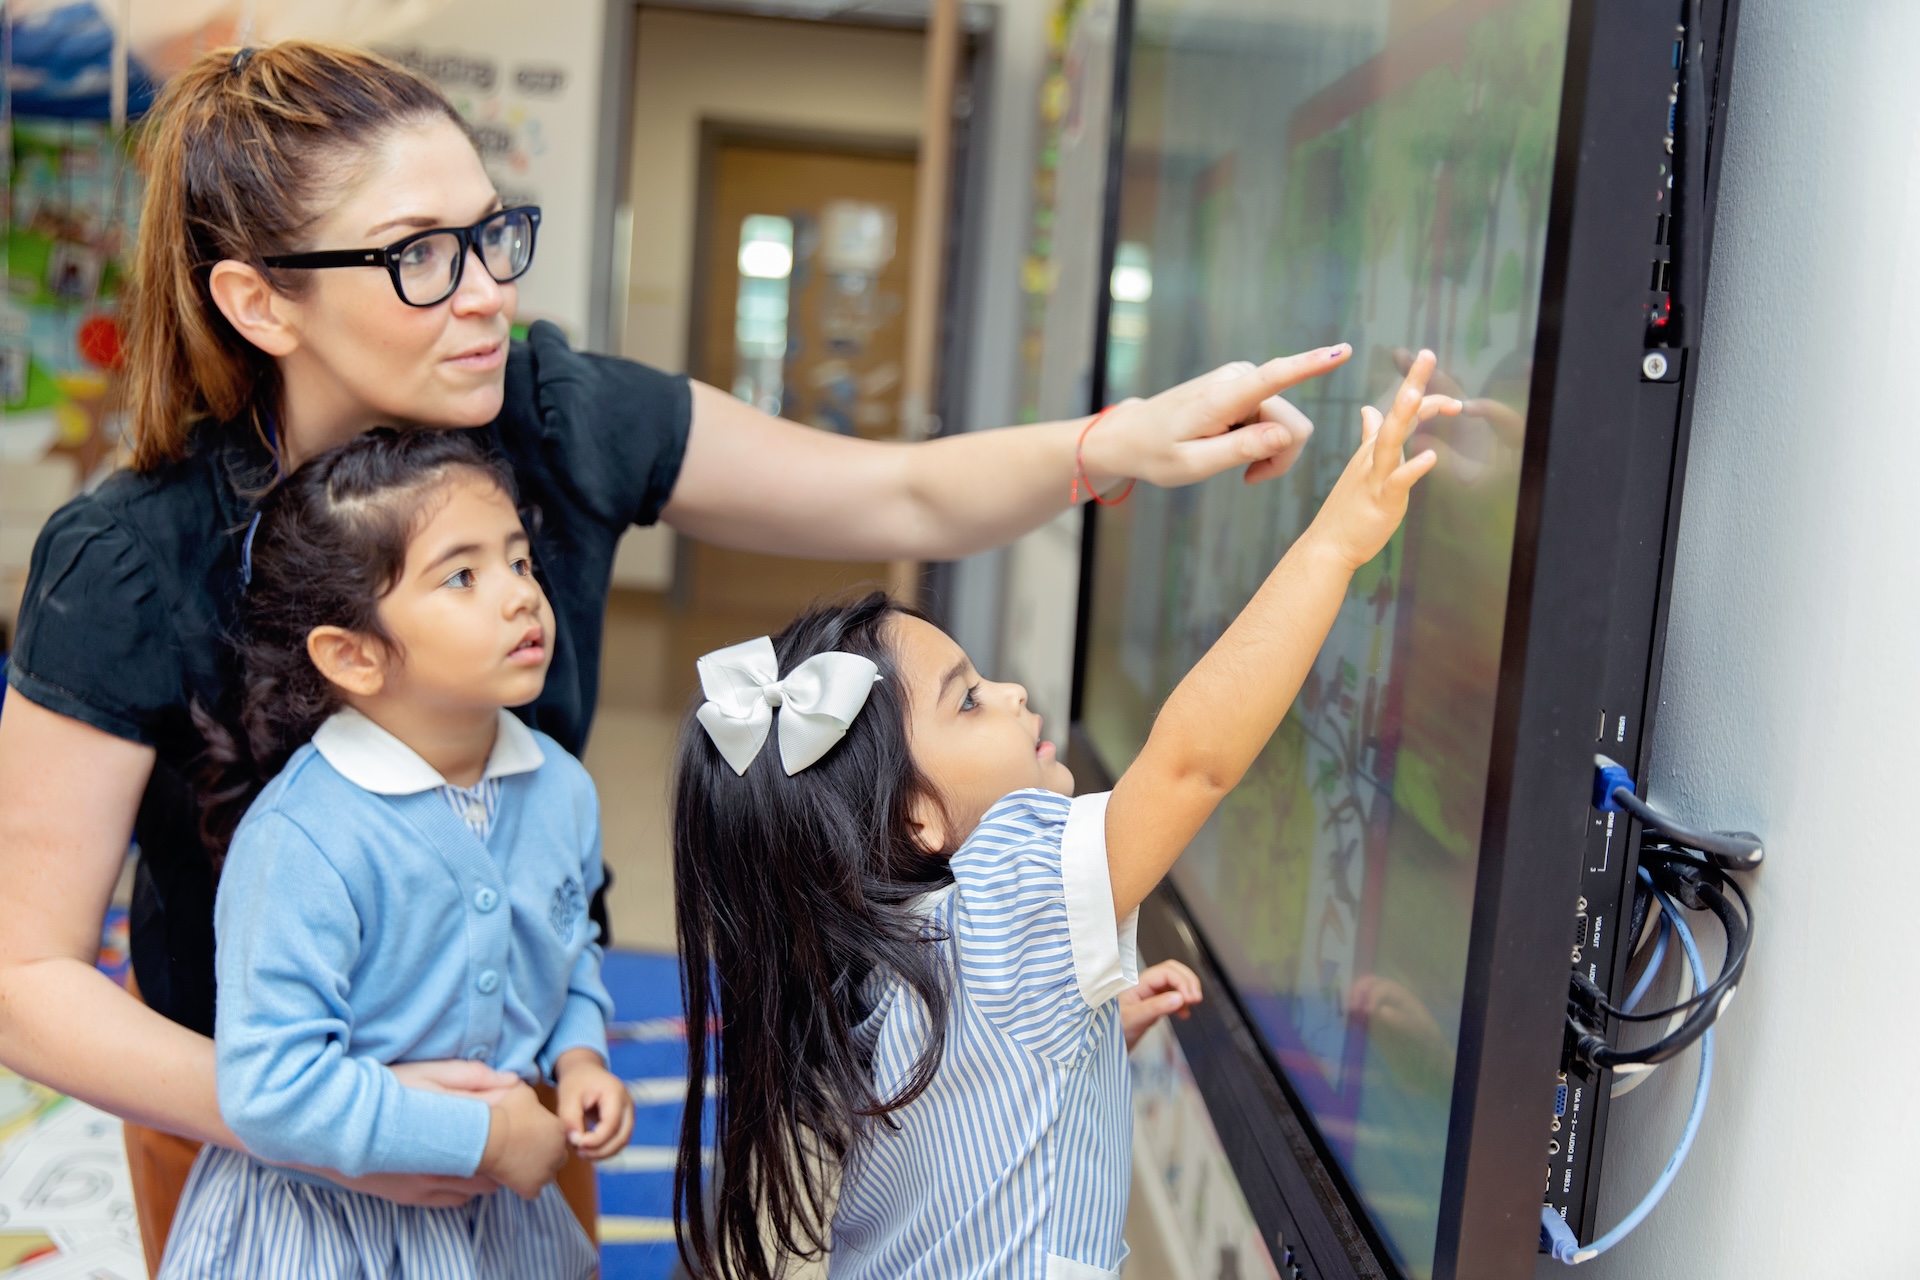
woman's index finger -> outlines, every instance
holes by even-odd
[[[1263,402],[1317,375],[1337,367],[1352,352],[1347,343],[1295,355],[1275,358],[1245,372],[1204,385],[1200,389],[1208,404],[1209,416],[1236,422],[1248,420],[1258,413]]]

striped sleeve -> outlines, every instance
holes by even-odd
[[[1071,799],[1043,791],[1022,791],[998,801],[950,863],[958,891],[954,922],[961,982],[968,998],[998,1029],[1033,1053],[1063,1061],[1075,1060],[1091,1046],[1095,1018],[1108,1001],[1138,980],[1130,918],[1125,929],[1116,922],[1104,842],[1105,794]]]

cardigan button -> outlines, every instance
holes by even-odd
[[[482,913],[489,912],[494,909],[498,902],[498,894],[492,888],[483,886],[476,891],[473,901],[476,909]]]
[[[498,987],[500,978],[498,972],[492,969],[482,971],[477,977],[476,986],[479,992],[483,994],[492,994]]]

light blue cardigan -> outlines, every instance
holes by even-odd
[[[585,1045],[606,1058],[605,1024],[613,1006],[600,978],[598,934],[585,909],[603,879],[596,794],[584,767],[551,740],[504,715],[496,758],[517,749],[523,771],[502,777],[497,821],[484,845],[430,784],[439,776],[391,736],[362,718],[357,739],[380,745],[403,779],[389,791],[425,784],[406,794],[378,794],[348,779],[313,743],[301,748],[250,809],[232,841],[216,895],[217,1081],[222,1115],[249,1151],[265,1161],[322,1166],[350,1176],[378,1172],[472,1175],[489,1134],[489,1110],[482,1101],[405,1088],[384,1063],[465,1057],[531,1078],[550,1075],[560,1053]],[[363,781],[379,750],[341,763]]]

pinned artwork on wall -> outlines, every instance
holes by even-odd
[[[507,204],[540,204],[541,194],[535,172],[538,160],[547,153],[551,126],[545,107],[566,97],[569,78],[565,68],[546,64],[506,64],[490,54],[413,45],[377,47],[378,52],[432,79],[447,95],[469,125],[489,173]]]
[[[1039,100],[1040,149],[1033,177],[1031,217],[1021,269],[1022,309],[1019,400],[1020,420],[1033,421],[1076,416],[1090,411],[1100,295],[1101,229],[1106,211],[1110,108],[1119,7],[1117,0],[1057,0],[1050,22],[1047,70]],[[1114,400],[1136,392],[1130,377],[1113,377],[1125,363],[1128,320],[1115,315],[1107,380]],[[1116,291],[1138,292],[1142,277],[1115,273]]]
[[[507,205],[546,205],[550,214],[567,203],[553,187],[571,180],[561,172],[565,158],[556,154],[555,140],[566,127],[563,117],[575,108],[577,77],[571,68],[546,60],[519,61],[490,52],[425,43],[401,45],[375,45],[376,51],[432,79],[446,94],[466,122],[491,180]],[[525,284],[515,332],[537,319],[552,319],[578,341],[577,320],[526,305]]]
[[[897,225],[894,210],[878,203],[839,199],[824,206],[820,219],[820,264],[829,286],[819,318],[823,337],[834,354],[843,357],[859,354],[874,331],[898,313],[899,299],[883,297],[877,285],[882,272],[894,256]]]
[[[866,358],[876,333],[898,321],[904,302],[899,294],[881,288],[881,277],[896,255],[897,215],[890,206],[870,201],[843,199],[830,202],[820,210],[818,261],[823,286],[817,310],[818,335],[825,349],[805,379],[813,391],[810,420],[819,426],[847,435],[879,434],[894,425],[895,412],[889,395],[899,383],[900,369],[895,360],[875,364]]]
[[[117,420],[107,412],[111,379],[119,369],[123,340],[119,307],[134,241],[142,181],[129,151],[128,137],[104,122],[74,119],[29,119],[16,116],[10,127],[4,235],[5,290],[0,296],[0,392],[6,417],[0,428],[0,461],[32,462],[57,445],[84,452],[83,466],[90,470],[118,438]]]

